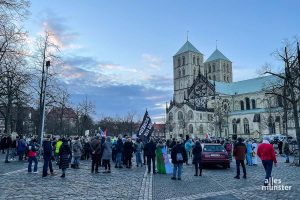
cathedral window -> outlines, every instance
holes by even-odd
[[[193,73],[195,77],[196,75],[196,69],[194,67]]]
[[[213,65],[213,72],[217,71],[216,70],[214,62]]]
[[[185,69],[183,67],[182,72],[182,76],[185,76]]]
[[[178,57],[177,66],[180,67],[181,63],[180,57],[179,59]]]
[[[241,110],[244,110],[244,101],[240,101],[240,104]]]
[[[277,103],[279,107],[283,107],[283,98],[281,96],[277,96]]]
[[[250,110],[250,100],[247,96],[245,99],[246,103],[246,110]]]
[[[226,75],[224,75],[224,82],[226,82]]]
[[[271,134],[275,134],[276,130],[275,122],[273,117],[271,116],[269,116],[268,121],[268,126],[270,135]]]
[[[211,65],[209,63],[209,68],[208,72],[211,73]]]
[[[202,135],[204,132],[203,126],[204,125],[200,124],[199,129],[200,134]]]
[[[232,123],[233,134],[237,134],[237,123],[235,118],[234,120],[233,118]]]
[[[244,124],[244,134],[250,134],[249,126],[249,122],[247,118],[244,118],[243,122]]]
[[[185,57],[183,55],[182,60],[182,65],[185,65]]]
[[[169,113],[169,121],[172,121],[173,119],[173,113],[171,113],[173,112]]]
[[[253,98],[251,101],[252,107],[252,109],[256,109],[256,102]]]
[[[178,113],[178,120],[183,120],[183,114],[180,110]]]
[[[197,65],[200,65],[199,58],[198,56],[197,59]]]
[[[201,112],[199,116],[200,120],[202,120],[202,114]]]
[[[178,72],[178,76],[180,79],[181,75],[181,70],[179,68]]]
[[[193,134],[193,125],[191,123],[189,126],[189,133],[192,134]]]
[[[192,111],[190,109],[188,112],[188,118],[189,120],[193,120],[194,116]]]
[[[197,64],[196,63],[195,60],[195,56],[193,56],[193,65]]]

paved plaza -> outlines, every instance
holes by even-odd
[[[233,163],[230,169],[213,168],[203,169],[203,177],[193,177],[194,170],[192,165],[188,166],[184,166],[183,176],[181,181],[172,181],[170,175],[150,174],[146,173],[146,167],[134,167],[131,169],[117,169],[113,168],[111,174],[90,174],[90,161],[82,161],[80,169],[68,169],[66,179],[60,178],[61,171],[54,165],[56,176],[51,176],[44,178],[41,177],[42,162],[39,163],[39,174],[27,174],[27,162],[12,161],[8,164],[3,163],[4,157],[1,153],[0,172],[0,199],[138,199],[180,199],[184,200],[197,199],[212,199],[216,200],[237,199],[299,199],[300,189],[300,168],[283,163],[284,158],[279,157],[279,166],[273,169],[273,177],[282,181],[281,185],[292,186],[291,191],[263,191],[261,188],[263,181],[264,171],[260,162],[258,166],[247,167],[248,178],[237,180],[233,178],[235,174],[235,167]]]

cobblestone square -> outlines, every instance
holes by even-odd
[[[151,174],[146,173],[146,167],[138,167],[118,169],[113,168],[111,174],[90,174],[90,161],[82,161],[80,169],[68,169],[66,178],[61,180],[60,176],[61,172],[55,164],[54,167],[56,176],[49,176],[43,179],[41,175],[41,170],[43,163],[39,161],[39,174],[27,173],[27,162],[12,161],[10,164],[0,163],[0,199],[129,199],[151,199],[160,200],[164,199],[181,200],[212,199],[216,200],[253,199],[299,199],[300,187],[299,179],[300,175],[300,171],[298,167],[283,163],[284,159],[279,157],[279,166],[273,169],[273,177],[281,180],[283,185],[292,186],[291,191],[263,191],[261,187],[263,182],[264,172],[261,162],[256,166],[247,166],[247,179],[243,179],[237,180],[233,178],[236,170],[234,163],[231,163],[231,168],[225,170],[217,167],[204,169],[202,177],[194,177],[194,169],[192,165],[188,166],[184,165],[182,180],[171,181],[171,175]],[[3,154],[0,157],[3,161]]]

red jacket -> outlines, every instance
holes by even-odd
[[[277,163],[275,152],[274,148],[272,144],[263,143],[258,146],[257,154],[261,159],[262,160],[271,160],[275,163]]]

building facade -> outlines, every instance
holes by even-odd
[[[274,96],[266,94],[269,88],[276,83],[278,83],[278,79],[274,76],[266,76],[235,82],[233,83],[232,62],[217,49],[204,61],[203,53],[199,52],[188,40],[173,57],[173,62],[174,90],[173,97],[166,109],[166,138],[189,136],[203,138],[207,135],[219,137],[226,137],[239,136],[247,138],[258,138],[265,134],[289,134],[293,135],[294,132],[289,123],[284,123],[289,119],[283,115],[283,100]]]

